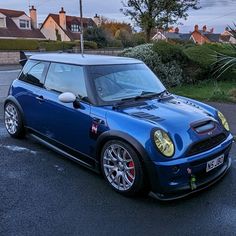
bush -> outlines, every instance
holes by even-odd
[[[19,39],[0,39],[0,50],[37,50],[39,48],[39,44],[37,40],[33,40]]]
[[[149,66],[152,71],[156,74],[167,87],[175,86],[181,84],[183,81],[183,72],[179,65],[178,65],[176,61],[172,61],[165,63],[163,63],[160,56],[154,51],[153,50],[153,44],[143,44],[145,45],[135,46],[137,47],[127,49],[122,52],[122,55],[125,56],[138,59],[142,61]]]
[[[50,41],[46,42],[40,42],[40,47],[41,49],[45,49],[47,51],[55,51],[66,50],[71,49],[76,46],[76,43],[74,42],[65,42],[55,41],[57,42],[53,41]]]
[[[39,41],[35,40],[17,39],[12,39],[8,40],[4,39],[0,39],[0,50],[24,50],[33,51],[41,49],[45,49],[47,51],[53,51],[68,50],[72,49],[77,46],[77,47],[80,46],[80,41],[71,42],[51,41]],[[96,42],[90,41],[84,41],[84,45],[86,49],[97,49],[97,45]]]
[[[186,55],[189,60],[193,62],[199,66],[204,69],[209,69],[210,66],[215,62],[214,55],[214,51],[210,49],[207,45],[203,45],[201,46],[196,46],[188,48],[183,50],[184,54]]]
[[[84,45],[85,49],[97,49],[98,47],[97,43],[93,41],[84,41]]]
[[[71,50],[75,47],[80,47],[80,41],[68,42],[52,41],[48,41],[46,42],[40,42],[40,47],[41,49],[45,49],[47,51],[62,51]],[[84,45],[85,49],[97,49],[97,44],[95,42],[89,41],[84,41]]]
[[[108,40],[108,36],[105,30],[100,27],[92,27],[94,28],[89,28],[85,30],[84,34],[84,38],[88,41],[93,41],[97,43],[97,47],[102,48],[107,46]]]
[[[180,61],[178,62],[182,63],[187,60],[185,59],[187,58],[183,53],[182,48],[180,45],[172,44],[169,43],[164,41],[159,41],[161,42],[154,43],[153,48],[154,52],[156,52],[161,58],[164,63],[166,63],[173,60]]]
[[[146,37],[144,33],[142,32],[138,32],[140,33],[133,33],[131,37],[131,40],[133,44],[132,46],[136,46],[140,45],[145,44],[146,40]]]
[[[121,40],[115,39],[113,40],[109,40],[107,46],[107,47],[118,48],[123,48],[123,45]]]
[[[185,83],[195,83],[202,80],[210,80],[215,81],[216,79],[213,74],[214,67],[218,65],[215,64],[217,57],[216,51],[228,55],[232,55],[233,53],[232,49],[229,45],[215,44],[193,45],[188,42],[186,45],[184,45],[173,43],[168,43],[163,41],[152,44],[148,44],[133,48],[129,48],[123,51],[122,55],[132,57],[139,59],[143,61],[159,76],[166,86],[172,86]],[[236,78],[236,71],[231,70],[223,74],[220,78],[222,80],[227,80],[231,79]]]
[[[217,53],[221,53],[226,55],[233,56],[233,52],[229,45],[221,44],[217,43],[219,44],[210,44],[198,45],[184,49],[183,52],[187,57],[189,60],[187,67],[192,68],[192,77],[194,81],[208,79],[214,79],[215,77],[213,72],[216,66],[217,57]],[[235,71],[234,73],[232,70],[225,73],[219,78],[222,80],[228,79],[232,77],[236,76]]]

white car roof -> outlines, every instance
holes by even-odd
[[[36,60],[54,62],[66,63],[70,64],[81,65],[112,65],[127,64],[131,64],[144,63],[140,61],[135,59],[123,57],[108,56],[96,55],[86,55],[86,53],[83,57],[81,54],[61,53],[41,53],[39,54],[31,55],[29,59]]]

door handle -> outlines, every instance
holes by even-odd
[[[41,102],[44,101],[44,97],[42,96],[37,96],[36,99]]]

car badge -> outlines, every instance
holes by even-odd
[[[98,124],[97,123],[93,123],[92,126],[91,132],[95,134],[97,134],[98,126]]]

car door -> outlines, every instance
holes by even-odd
[[[13,94],[17,99],[23,109],[25,121],[26,126],[32,129],[40,131],[41,124],[41,120],[39,118],[38,113],[40,113],[40,101],[39,90],[43,88],[46,73],[48,69],[49,63],[47,62],[33,60],[29,60],[23,69],[18,79],[18,82],[16,88],[13,88]]]
[[[41,88],[38,95],[42,98],[39,118],[41,121],[41,131],[51,142],[63,149],[67,150],[70,148],[85,154],[89,154],[90,147],[89,134],[92,122],[92,118],[90,116],[90,104],[82,101],[80,103],[80,107],[75,107],[73,103],[63,103],[59,101],[58,96],[64,92],[71,92],[80,98],[87,97],[87,92],[83,66],[70,65],[59,63],[51,63],[46,78],[44,85],[45,89]]]

